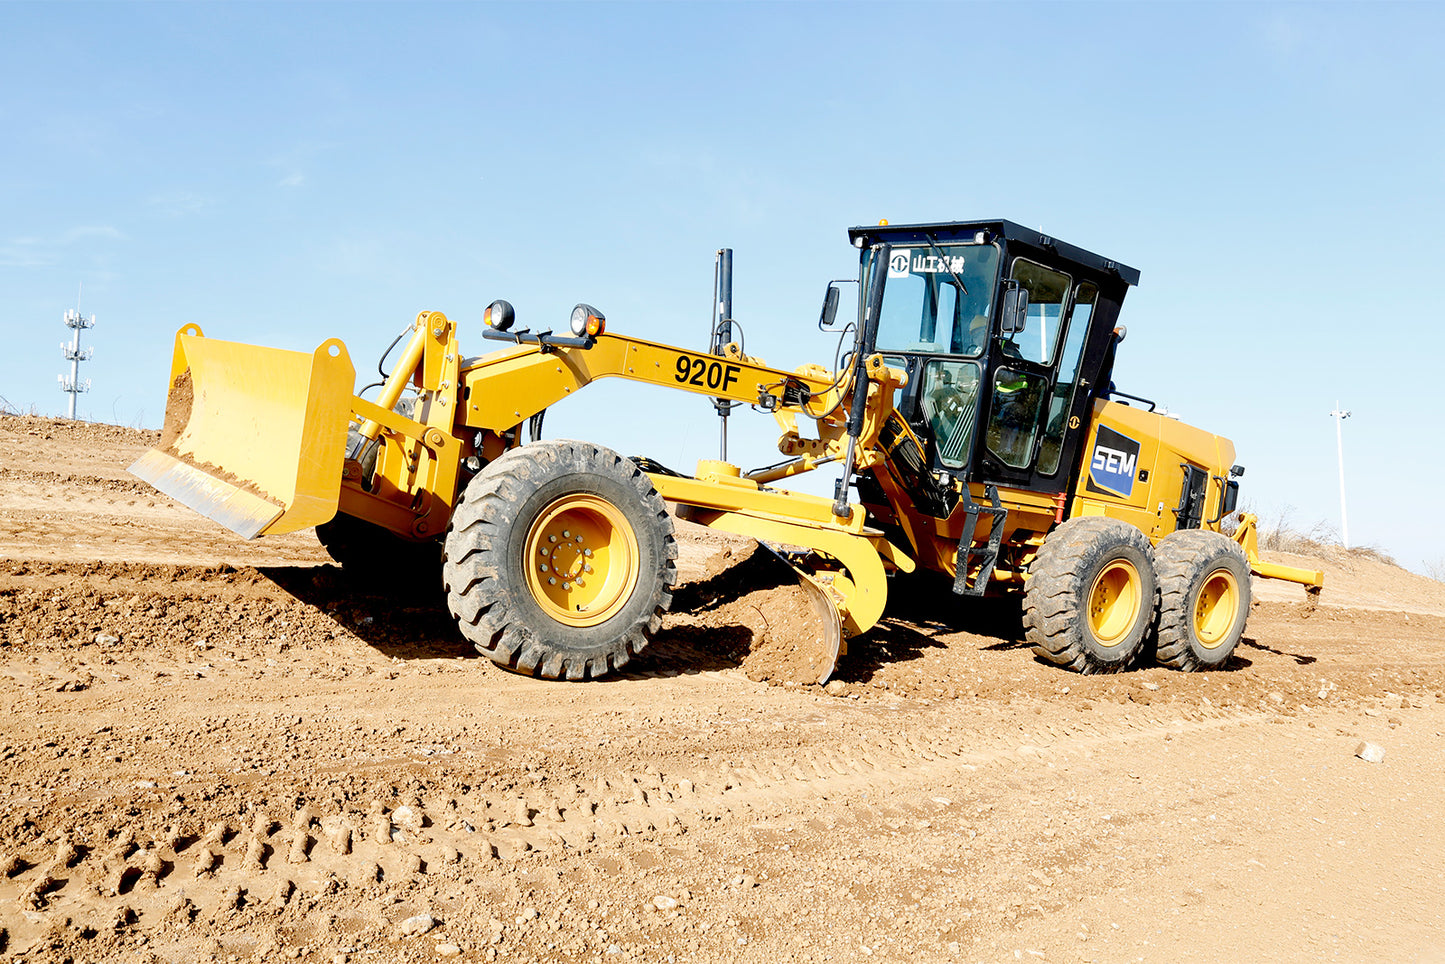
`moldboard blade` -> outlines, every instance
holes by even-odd
[[[283,507],[159,449],[151,449],[128,468],[130,473],[146,481],[163,493],[247,539],[255,538],[283,513]]]

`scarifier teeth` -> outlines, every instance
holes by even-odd
[[[250,839],[242,864],[243,869],[252,872],[258,872],[263,869],[267,849],[265,844],[260,836],[253,835]]]
[[[329,833],[328,837],[332,850],[339,854],[350,854],[352,847],[352,834],[350,828],[345,826],[338,826]]]
[[[312,841],[310,835],[304,830],[297,829],[295,833],[287,857],[288,862],[294,864],[306,863],[309,859],[308,852]]]

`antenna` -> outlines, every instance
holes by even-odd
[[[80,348],[80,331],[95,326],[95,316],[91,315],[88,319],[80,314],[79,307],[82,288],[78,289],[76,309],[66,311],[64,321],[67,327],[73,329],[74,333],[70,344],[62,343],[61,347],[65,358],[71,362],[71,368],[69,376],[61,374],[58,379],[61,390],[69,394],[68,418],[74,420],[76,416],[76,395],[90,390],[91,383],[89,379],[80,379],[78,375],[79,362],[90,360],[92,353],[92,348]]]
[[[1342,410],[1337,399],[1335,410],[1328,414],[1336,420],[1340,494],[1341,508],[1341,521],[1342,541],[1344,548],[1349,549],[1348,525],[1347,521],[1341,424],[1343,420],[1351,416],[1351,411]]]

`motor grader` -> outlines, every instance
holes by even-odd
[[[1041,659],[1082,673],[1119,672],[1143,656],[1184,671],[1224,666],[1240,639],[1250,609],[1251,575],[1295,581],[1318,592],[1323,574],[1260,561],[1253,516],[1234,517],[1241,470],[1228,440],[1179,422],[1111,384],[1121,303],[1139,271],[1012,222],[993,220],[856,227],[848,235],[860,253],[856,317],[844,324],[837,317],[846,281],[828,285],[819,327],[840,333],[835,365],[774,369],[729,338],[730,274],[708,352],[656,343],[609,331],[602,311],[578,304],[566,329],[520,327],[512,305],[498,300],[485,310],[483,336],[500,347],[477,357],[464,356],[456,324],[438,310],[421,312],[374,402],[355,393],[355,371],[344,343],[333,338],[308,354],[213,340],[189,324],[176,335],[163,439],[131,467],[133,474],[246,538],[313,527],[339,560],[437,568],[460,631],[479,651],[510,670],[552,679],[580,680],[609,674],[643,650],[671,601],[676,575],[673,515],[763,542],[794,568],[819,625],[807,682],[826,682],[847,639],[867,633],[883,614],[892,575],[923,570],[945,575],[958,595],[1021,593],[1027,639]],[[707,396],[724,416],[741,404],[773,416],[782,462],[748,471],[722,460],[703,459],[690,476],[589,442],[541,439],[542,418],[550,407],[608,376]],[[779,484],[810,471],[837,472],[833,499],[792,491]]]

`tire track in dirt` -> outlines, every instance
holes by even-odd
[[[42,498],[78,501],[83,493],[104,493],[101,500],[120,501],[113,493],[137,494],[148,504],[178,505],[148,484],[138,479],[37,470],[29,470],[0,466],[0,490],[5,506],[13,504],[11,499],[17,492]],[[128,506],[137,504],[131,500],[119,503]]]
[[[92,929],[148,929],[201,918],[215,919],[249,907],[283,911],[292,900],[349,889],[356,893],[437,876],[454,878],[484,865],[505,873],[532,854],[546,861],[563,851],[621,853],[686,833],[699,838],[691,846],[720,845],[719,833],[736,835],[779,814],[802,811],[827,821],[850,817],[861,830],[890,819],[880,811],[852,806],[854,801],[885,788],[892,811],[937,809],[940,789],[967,786],[981,768],[1037,768],[1065,758],[1083,759],[1103,749],[1187,734],[1241,728],[1260,722],[1261,714],[1208,712],[1179,715],[1161,712],[1067,727],[1039,727],[1005,738],[992,729],[958,728],[946,740],[891,736],[879,729],[844,742],[823,743],[804,753],[785,751],[760,754],[747,765],[600,772],[581,784],[560,776],[551,792],[461,786],[444,772],[426,775],[428,803],[410,792],[329,795],[305,788],[327,774],[319,769],[267,778],[293,804],[280,809],[274,792],[255,793],[240,782],[228,787],[232,807],[166,807],[158,797],[145,819],[115,822],[98,834],[92,816],[110,809],[104,801],[68,800],[65,808],[92,814],[79,822],[35,825],[30,840],[15,843],[0,858],[0,906],[18,909],[25,923],[12,928],[13,947],[36,947],[53,938],[54,922],[68,918]],[[351,782],[366,786],[369,770],[397,785],[398,768],[415,760],[383,759],[346,771]]]

